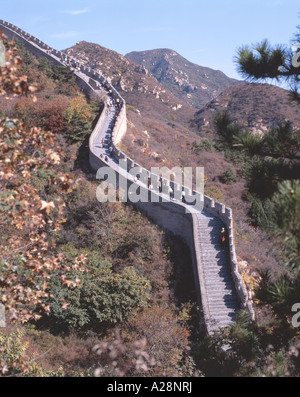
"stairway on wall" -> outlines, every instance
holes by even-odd
[[[209,326],[211,330],[230,325],[235,319],[236,312],[239,308],[238,300],[229,264],[229,255],[227,247],[223,247],[221,243],[220,232],[224,226],[221,220],[205,211],[196,214],[197,220],[197,231],[200,242],[201,252],[201,258],[206,294],[207,306],[209,321]]]

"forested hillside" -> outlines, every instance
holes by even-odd
[[[5,40],[8,63],[1,70],[0,207],[1,234],[0,297],[6,309],[7,327],[0,331],[0,367],[2,376],[285,376],[299,376],[299,332],[291,324],[290,304],[299,296],[299,278],[289,276],[298,268],[299,188],[296,175],[299,169],[299,136],[289,123],[271,131],[261,140],[233,121],[227,113],[220,114],[214,119],[215,139],[211,140],[201,133],[190,132],[174,119],[169,119],[168,131],[159,119],[151,118],[151,109],[147,108],[147,119],[142,119],[134,104],[128,104],[130,131],[123,144],[128,151],[135,150],[131,138],[142,140],[137,154],[145,167],[168,160],[168,165],[178,165],[178,159],[207,167],[206,193],[232,206],[234,214],[239,264],[248,287],[253,294],[257,317],[252,324],[244,314],[239,315],[235,324],[209,337],[203,334],[196,302],[193,274],[188,248],[172,235],[163,232],[138,211],[121,203],[100,204],[96,199],[97,184],[88,164],[88,137],[103,105],[97,98],[87,98],[79,90],[69,69],[53,67],[43,59],[38,60],[18,44],[9,43]],[[283,248],[289,272],[284,272],[279,250]],[[277,227],[278,234],[269,234],[267,220]],[[149,156],[158,143],[157,152],[161,157]],[[257,194],[262,192],[259,186],[268,187],[264,196]]]
[[[67,68],[53,67],[44,59],[38,60],[18,44],[7,43],[8,64],[1,72],[2,109],[1,120],[1,187],[0,200],[1,222],[1,261],[0,274],[1,301],[5,306],[8,325],[1,333],[0,340],[5,352],[0,359],[2,374],[6,376],[93,376],[95,370],[101,366],[103,374],[143,374],[148,363],[151,375],[191,374],[195,371],[194,362],[189,353],[190,335],[198,317],[188,251],[180,242],[173,241],[137,211],[119,203],[99,204],[96,198],[97,183],[88,168],[87,140],[102,105],[96,98],[86,98],[77,88],[73,74]],[[101,343],[109,349],[118,349],[120,367],[111,366],[109,354],[99,356],[99,350],[92,349]],[[181,282],[189,285],[188,294],[183,288]],[[140,345],[140,353],[136,357],[136,347]],[[139,357],[144,366],[135,364]]]

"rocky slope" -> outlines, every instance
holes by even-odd
[[[254,133],[261,133],[282,123],[288,120],[296,127],[300,128],[300,112],[299,105],[295,102],[291,100],[290,94],[287,90],[268,84],[249,83],[244,85],[239,85],[230,87],[224,91],[216,98],[207,104],[199,111],[195,115],[191,123],[191,126],[202,132],[214,132],[214,118],[219,112],[227,111],[233,121],[248,128]]]
[[[98,71],[108,79],[121,94],[129,105],[134,107],[139,111],[143,111],[151,110],[151,112],[156,112],[163,115],[172,114],[179,118],[183,117],[186,123],[195,111],[192,107],[186,104],[174,95],[154,78],[145,67],[137,64],[114,51],[105,48],[97,44],[81,41],[74,46],[64,51],[69,55],[74,57],[84,64]]]
[[[225,89],[230,86],[238,84],[243,84],[243,82],[228,77],[221,71],[197,65],[189,61],[174,51],[169,49],[156,49],[152,50],[139,52],[133,52],[126,54],[126,58],[134,62],[152,73],[154,77],[176,96],[188,104],[196,108],[200,109],[208,102],[214,98]]]

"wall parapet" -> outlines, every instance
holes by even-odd
[[[4,33],[11,37],[15,36],[19,39],[38,56],[50,59],[55,63],[66,65],[71,61],[76,61],[79,66],[79,71],[90,78],[92,84],[90,84],[77,73],[77,79],[82,81],[85,88],[94,92],[96,89],[93,81],[106,90],[107,94],[119,103],[119,111],[116,116],[114,126],[112,130],[112,154],[118,159],[127,159],[128,171],[134,166],[139,167],[142,172],[149,172],[138,164],[119,149],[117,145],[120,143],[127,130],[126,103],[119,93],[108,81],[105,77],[88,67],[80,63],[73,58],[62,52],[56,50],[19,28],[5,21],[0,20],[0,24],[4,29]],[[229,252],[231,272],[235,286],[242,308],[248,311],[252,320],[256,317],[251,302],[248,297],[247,289],[239,272],[235,249],[234,232],[232,210],[224,205],[207,196],[193,190],[192,195],[199,195],[202,199],[204,209],[221,220],[227,228],[229,239]],[[94,143],[106,118],[107,103],[105,103],[104,109],[101,114],[94,129],[91,134],[89,141],[90,157],[90,165],[95,170],[107,164],[96,155],[94,148]],[[195,231],[197,221],[194,214],[191,214],[193,226],[193,244],[198,266],[198,272],[204,316],[207,322],[209,317],[206,308],[206,292],[205,287],[201,273],[200,245],[197,234]],[[176,203],[178,206],[182,203]],[[175,188],[177,186],[171,185]]]

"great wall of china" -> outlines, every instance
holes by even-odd
[[[127,186],[128,192],[134,183],[139,185],[139,189],[145,193],[148,198],[145,202],[140,201],[133,204],[143,211],[155,223],[164,229],[178,236],[189,246],[192,260],[196,287],[205,327],[208,334],[221,327],[227,326],[234,321],[237,310],[241,309],[249,311],[250,319],[254,320],[255,314],[244,283],[239,271],[235,250],[232,209],[198,192],[186,190],[187,195],[195,197],[203,204],[202,208],[194,207],[179,200],[166,200],[166,194],[150,191],[143,177],[137,183],[130,172],[133,168],[138,169],[141,176],[147,176],[149,171],[137,164],[117,147],[127,130],[126,107],[126,102],[110,83],[102,76],[94,70],[79,63],[79,68],[74,70],[78,84],[85,93],[98,95],[105,92],[107,96],[118,102],[118,108],[109,109],[106,104],[90,137],[89,146],[91,167],[97,174],[97,179],[103,180],[107,174],[107,167],[118,175],[116,187]],[[64,66],[73,59],[63,52],[56,50],[14,25],[0,19],[0,29],[11,39],[15,37],[24,44],[26,48],[39,58],[45,57],[53,64]],[[221,227],[226,227],[229,239],[227,248],[222,247],[219,236]],[[164,179],[165,186],[171,185],[175,193],[181,190],[181,186]],[[158,175],[151,174],[151,180],[157,180]],[[124,166],[119,166],[122,159]],[[157,199],[153,201],[153,193]],[[102,148],[103,139],[105,143]]]

